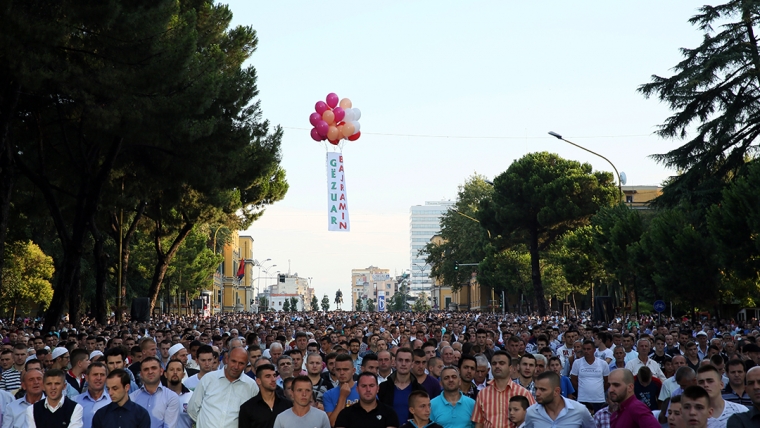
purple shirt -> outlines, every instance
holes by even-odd
[[[653,415],[649,408],[636,398],[635,393],[620,404],[619,409],[610,416],[610,428],[661,428],[660,424]]]

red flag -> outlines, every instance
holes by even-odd
[[[242,279],[245,275],[245,260],[241,258],[237,274],[238,279]]]

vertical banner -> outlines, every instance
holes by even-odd
[[[378,296],[378,300],[377,311],[380,312],[384,312],[385,310],[385,295],[380,295]]]
[[[343,159],[342,153],[336,152],[327,152],[327,159],[328,195],[328,231],[341,231],[346,232],[350,231],[350,225],[349,214],[347,206],[347,197]]]

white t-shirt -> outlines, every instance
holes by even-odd
[[[722,428],[726,427],[727,422],[730,416],[737,413],[743,413],[749,411],[749,410],[746,406],[728,401],[724,400],[724,409],[721,415],[717,415],[713,414],[714,417],[708,418],[707,423],[707,428]]]
[[[585,358],[574,361],[570,374],[578,377],[578,384],[577,401],[584,403],[605,403],[604,386],[604,377],[609,375],[609,365],[603,360],[596,358],[592,364],[588,364]]]
[[[609,358],[610,362],[614,360],[613,352],[610,348],[606,348],[603,352],[598,350],[594,353],[595,357],[606,361]]]

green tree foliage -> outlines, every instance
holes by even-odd
[[[543,152],[529,154],[516,161],[503,173],[494,179],[494,196],[480,202],[481,209],[477,216],[486,228],[503,239],[517,235],[525,238],[531,257],[531,278],[539,315],[545,316],[547,311],[540,269],[540,254],[566,232],[588,223],[590,217],[602,207],[610,205],[618,196],[618,190],[610,173],[592,171],[591,165],[563,159],[555,154]]]
[[[747,281],[754,286],[748,292],[754,295],[758,292],[758,285],[760,281],[760,195],[758,191],[760,187],[760,163],[756,160],[750,163],[743,174],[723,190],[720,203],[715,205],[709,210],[708,219],[708,228],[718,247],[718,256],[722,265],[727,267],[738,281]]]
[[[328,296],[326,294],[321,301],[321,307],[324,312],[325,312],[329,311],[330,307],[330,300]]]
[[[316,296],[313,296],[311,300],[311,311],[319,311],[319,302]]]
[[[290,312],[291,310],[290,299],[285,299],[285,300],[282,307],[282,311],[285,312]]]
[[[1,45],[26,52],[22,55],[4,55],[0,72],[0,83],[4,95],[0,120],[0,170],[5,177],[0,194],[0,241],[4,242],[10,199],[18,196],[12,186],[22,177],[36,188],[46,206],[60,246],[55,292],[43,328],[48,331],[68,305],[72,322],[77,323],[81,303],[82,263],[90,238],[95,241],[98,293],[103,296],[105,277],[103,223],[97,214],[127,209],[128,217],[144,208],[153,226],[156,257],[149,294],[154,305],[171,261],[193,228],[206,221],[244,228],[261,215],[265,206],[281,199],[288,188],[279,165],[281,129],[270,130],[255,99],[257,93],[255,69],[242,66],[257,46],[256,33],[249,27],[230,28],[232,14],[225,5],[202,2],[159,0],[148,5],[80,2],[60,4],[53,7],[33,1],[0,10]],[[171,244],[158,246],[168,238]]]
[[[642,249],[650,256],[653,266],[652,279],[663,297],[676,303],[687,303],[692,309],[698,306],[711,308],[718,303],[722,285],[722,278],[716,252],[716,246],[713,240],[700,232],[696,224],[694,212],[686,209],[670,209],[662,211],[653,221],[641,241]]]
[[[259,297],[259,310],[260,312],[269,310],[269,302],[267,298],[263,296]]]
[[[428,295],[424,292],[420,292],[417,297],[413,305],[412,306],[412,310],[416,312],[428,312],[431,308],[428,302]]]
[[[356,301],[355,306],[355,310],[360,312],[364,310],[364,306],[363,299],[359,298]]]
[[[53,259],[42,252],[39,246],[30,241],[17,241],[8,244],[5,248],[2,276],[4,286],[0,295],[0,305],[9,316],[15,319],[18,310],[24,314],[28,315],[32,309],[38,308],[44,310],[49,304],[53,295],[51,281],[54,271]]]
[[[369,312],[374,312],[375,310],[375,303],[374,299],[370,298],[371,299],[367,299],[367,301],[366,310]]]
[[[567,279],[568,284],[573,288],[573,292],[585,294],[595,285],[607,281],[609,277],[604,267],[603,261],[594,248],[594,228],[589,224],[569,232],[561,237],[552,250],[551,255],[552,261],[562,269],[563,276]]]
[[[294,297],[291,297],[290,300],[290,311],[293,312],[298,312],[298,298]],[[302,309],[305,310],[305,307]]]
[[[755,142],[760,132],[760,122],[757,117],[756,106],[760,91],[758,80],[760,73],[760,58],[756,34],[760,8],[755,0],[732,0],[717,6],[705,5],[689,21],[705,34],[699,47],[681,49],[684,59],[674,67],[674,74],[669,77],[652,76],[652,82],[639,87],[639,91],[647,97],[656,96],[675,112],[659,127],[658,134],[665,138],[690,139],[685,144],[666,153],[652,156],[660,163],[683,172],[669,181],[657,203],[673,207],[685,200],[698,209],[703,209],[720,199],[720,192],[726,180],[743,168],[745,155],[757,149]]]
[[[479,263],[486,255],[485,250],[489,238],[487,230],[483,228],[476,217],[482,200],[490,198],[493,192],[493,187],[485,181],[485,176],[475,175],[466,180],[464,184],[459,186],[457,198],[454,207],[441,217],[441,230],[440,235],[443,240],[442,244],[428,243],[421,252],[426,258],[426,262],[432,266],[431,276],[436,277],[444,284],[452,286],[452,290],[457,290],[470,279],[470,275],[473,270],[472,266],[464,266],[457,268],[454,263]]]

